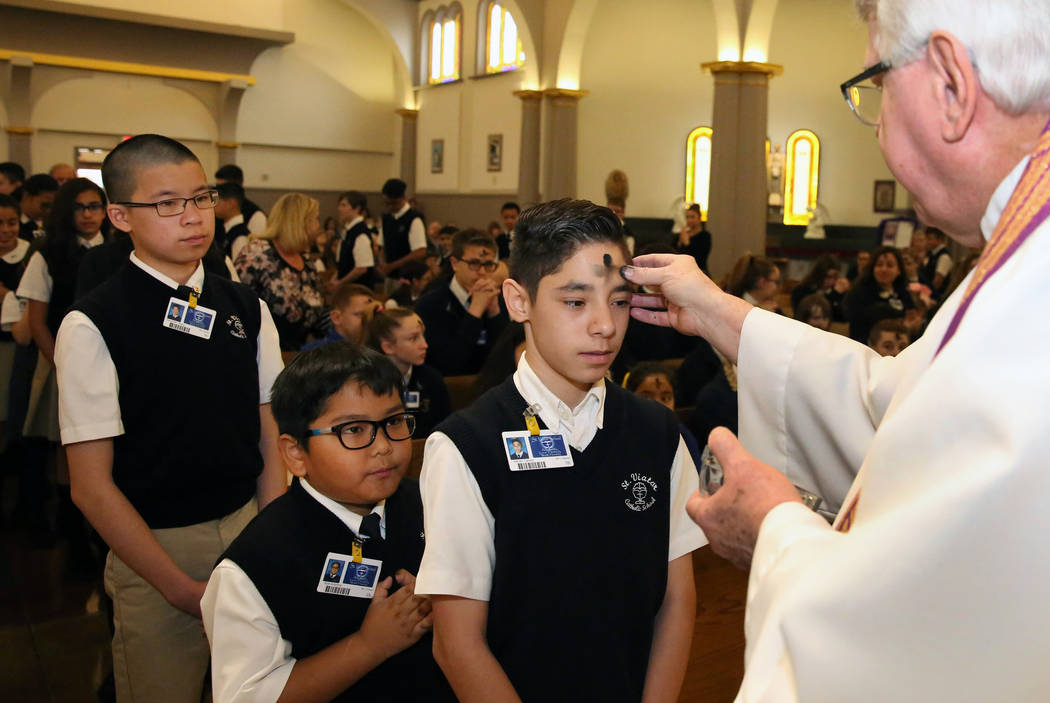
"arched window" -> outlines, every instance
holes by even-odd
[[[428,13],[423,26],[426,62],[424,66],[428,84],[435,84],[458,80],[460,76],[461,17],[462,13],[458,5],[439,8],[432,16]]]
[[[789,136],[786,144],[784,182],[784,224],[795,225],[805,225],[809,223],[810,217],[808,210],[817,206],[819,175],[820,141],[811,130],[797,130]]]
[[[483,51],[485,57],[485,73],[494,73],[515,70],[524,62],[525,57],[518,31],[517,24],[512,15],[501,3],[494,1],[481,3],[480,9],[484,11],[483,21],[478,25],[486,27],[485,40]]]
[[[687,152],[686,156],[687,164],[685,198],[687,203],[695,203],[699,204],[703,221],[707,221],[709,201],[712,137],[713,133],[711,127],[701,126],[691,131],[687,140]]]

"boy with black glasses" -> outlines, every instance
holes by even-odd
[[[411,459],[411,438],[416,422],[403,406],[401,373],[380,353],[342,341],[301,353],[279,376],[273,387],[272,406],[280,432],[280,453],[294,478],[290,490],[260,514],[227,550],[212,576],[201,605],[213,653],[213,695],[216,702],[296,700],[441,701],[454,699],[431,655],[430,599],[414,596],[414,579],[424,548],[422,506],[417,482],[402,478]]]
[[[507,323],[507,313],[501,304],[500,287],[492,275],[497,269],[497,245],[492,238],[476,230],[463,230],[454,235],[450,257],[453,275],[446,284],[440,285],[418,299],[414,307],[426,327],[426,339],[429,346],[428,363],[447,375],[477,374],[495,340]]]
[[[200,600],[215,561],[258,510],[285,490],[285,475],[276,452],[277,430],[270,411],[270,388],[282,365],[275,326],[266,307],[247,287],[205,272],[200,260],[213,242],[215,195],[196,156],[181,143],[159,135],[138,135],[119,144],[103,162],[102,176],[111,201],[106,209],[113,226],[129,234],[135,249],[119,270],[75,304],[58,329],[55,353],[59,390],[61,435],[67,451],[73,500],[110,547],[104,584],[114,603],[113,660],[118,701],[199,703],[209,662],[208,645],[200,624]]]

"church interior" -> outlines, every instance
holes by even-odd
[[[411,201],[430,221],[482,229],[500,216],[502,203],[534,204],[566,196],[607,203],[606,177],[617,169],[630,179],[622,217],[635,236],[635,253],[650,242],[669,241],[683,225],[686,206],[697,202],[712,243],[708,269],[715,281],[726,277],[739,257],[752,253],[776,261],[785,284],[801,281],[818,255],[833,255],[846,262],[886,241],[886,222],[900,221],[895,246],[908,247],[913,218],[908,197],[882,160],[874,130],[858,121],[843,99],[839,84],[863,69],[867,32],[848,0],[150,0],[0,0],[0,162],[18,162],[30,175],[64,162],[94,180],[104,155],[129,135],[157,133],[173,137],[193,149],[209,175],[226,163],[243,168],[245,194],[267,211],[287,192],[301,192],[319,201],[321,220],[335,215],[340,192],[364,192],[372,212],[382,212],[380,188],[390,177],[405,180]],[[14,518],[16,472],[4,468],[0,521],[0,699],[25,703],[106,700],[110,631],[100,581],[77,572],[65,541],[38,539]],[[743,672],[746,576],[704,548],[693,555],[698,599],[696,629],[681,701],[732,701]]]

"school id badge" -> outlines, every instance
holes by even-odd
[[[382,565],[380,560],[364,558],[356,562],[353,556],[329,552],[326,558],[316,590],[320,593],[371,599],[374,595]]]
[[[510,471],[534,470],[570,467],[574,465],[568,443],[562,434],[549,430],[542,430],[535,435],[528,431],[512,431],[501,433]]]
[[[204,339],[210,339],[217,311],[199,305],[191,306],[187,301],[171,296],[164,315],[163,326],[184,333]]]

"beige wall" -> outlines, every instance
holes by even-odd
[[[150,0],[146,2],[139,0],[63,0],[68,4],[133,12],[153,14],[186,20],[201,21],[238,25],[267,30],[284,30],[284,0]]]
[[[578,196],[604,204],[604,181],[611,169],[620,168],[628,174],[631,193],[626,207],[629,215],[642,217],[667,217],[673,201],[684,194],[685,140],[693,127],[710,123],[713,97],[713,80],[700,72],[699,63],[715,59],[714,17],[709,3],[680,0],[602,0],[589,29],[582,57],[580,87],[591,92],[579,105],[579,137]]]
[[[462,0],[462,36],[461,81],[451,84],[422,87],[417,94],[419,113],[417,141],[417,191],[420,195],[442,193],[503,194],[516,192],[518,184],[518,163],[521,123],[521,103],[512,93],[521,88],[526,72],[516,71],[494,76],[475,77],[478,22],[478,0]],[[487,166],[487,144],[489,134],[503,134],[503,156],[501,171],[489,172]],[[444,139],[444,163],[442,174],[431,173],[431,146],[434,139]],[[420,4],[419,18],[426,12],[450,3],[429,0]],[[525,21],[523,17],[517,17],[519,29]]]
[[[829,221],[836,224],[875,225],[886,215],[873,212],[873,181],[893,179],[881,156],[873,129],[862,124],[851,114],[837,86],[863,69],[867,31],[856,17],[852,4],[841,0],[780,0],[774,19],[770,45],[770,61],[785,65],[784,74],[773,79],[770,86],[768,134],[773,144],[780,144],[782,151],[790,132],[803,128],[813,130],[822,141],[819,199],[829,210]],[[906,206],[906,193],[898,187],[898,205]],[[815,29],[814,20],[820,18],[819,31]]]

